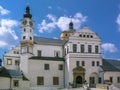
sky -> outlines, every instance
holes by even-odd
[[[16,46],[20,44],[21,28],[21,19],[23,18],[23,14],[25,14],[25,9],[28,4],[30,7],[30,11],[32,15],[32,18],[34,22],[34,34],[35,36],[51,38],[60,38],[60,36],[61,32],[66,30],[68,29],[68,25],[71,20],[74,24],[74,29],[79,30],[84,26],[88,26],[91,30],[97,33],[102,40],[101,48],[102,50],[102,57],[108,59],[120,60],[120,0],[0,0],[0,57],[3,61],[3,56],[5,52],[7,52]]]

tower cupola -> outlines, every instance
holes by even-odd
[[[30,7],[28,5],[26,8],[26,13],[22,16],[25,18],[30,18],[31,20],[32,16],[30,13]]]
[[[72,30],[73,30],[73,24],[72,20],[69,24],[69,29]]]

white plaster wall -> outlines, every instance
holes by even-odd
[[[110,77],[113,77],[113,84],[117,84],[117,77],[120,77],[120,72],[108,72],[110,71],[104,73],[104,80],[110,80]]]
[[[12,69],[17,70],[21,69],[19,67],[19,65],[15,65],[15,61],[17,60],[20,61],[20,57],[16,57],[12,56],[14,57],[9,56],[5,56],[4,59],[4,64],[7,69]],[[12,64],[10,65],[7,64],[7,59],[12,59]]]
[[[58,70],[58,64],[62,64],[65,62],[61,61],[54,61],[40,60],[29,60],[28,73],[29,76],[28,77],[30,81],[30,87],[56,87],[63,88],[64,86],[64,70]],[[44,85],[39,85],[41,86],[37,85],[37,77],[39,76],[43,76],[44,78]],[[59,85],[53,85],[53,77],[55,76],[59,77]],[[49,64],[50,66],[50,70],[44,70],[44,64]]]
[[[69,72],[68,70],[69,76],[69,82],[73,82],[73,71],[72,71],[76,66],[76,61],[79,61],[80,62],[80,66],[81,66],[81,62],[84,61],[85,62],[85,66],[82,67],[85,68],[86,72],[85,70],[85,81],[86,79],[88,83],[89,82],[89,78],[92,73],[96,73],[99,74],[99,66],[96,66],[96,61],[101,61],[101,59],[91,58],[72,58],[70,59],[69,59],[68,63],[69,61]],[[92,66],[92,61],[95,61],[95,66]]]
[[[16,46],[15,48],[11,48],[13,49],[8,52],[4,54],[4,66],[8,69],[12,69],[19,70],[19,66],[15,65],[15,60],[20,60],[20,46]],[[7,65],[7,59],[12,59],[12,65]],[[18,54],[16,53],[14,53],[14,51],[19,52]]]
[[[53,45],[39,45],[35,44],[34,46],[33,53],[36,57],[37,55],[37,51],[40,50],[42,51],[42,56],[47,57],[54,57],[54,51],[60,51],[60,57],[64,56],[63,55],[63,50],[62,46],[59,46],[55,45],[57,46]]]
[[[5,89],[10,89],[10,78],[2,77],[0,77],[0,90]]]

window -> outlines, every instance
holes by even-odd
[[[91,53],[92,51],[92,46],[90,45],[88,45],[88,53]]]
[[[89,36],[92,38],[93,38],[93,35]]]
[[[86,35],[83,35],[83,37],[86,37]]]
[[[56,57],[60,57],[60,51],[54,51],[54,56]]]
[[[95,77],[90,77],[90,84],[95,84]]]
[[[44,64],[44,68],[45,70],[49,70],[49,64]]]
[[[89,38],[89,35],[87,35],[87,38]]]
[[[26,32],[26,29],[24,27],[24,32]]]
[[[53,77],[53,85],[59,85],[59,77]]]
[[[110,81],[112,84],[113,80],[113,77],[110,77]]]
[[[100,64],[99,61],[96,62],[97,66],[101,65]]]
[[[19,85],[19,80],[14,80],[13,83],[14,87],[18,87]]]
[[[65,36],[68,36],[66,32]]]
[[[63,65],[61,64],[59,64],[58,67],[59,70],[63,70]]]
[[[80,37],[82,37],[81,33],[79,36]]]
[[[44,77],[37,77],[37,85],[44,85]]]
[[[102,80],[100,76],[99,79],[98,83],[101,83]]]
[[[120,76],[118,77],[117,78],[117,83],[120,83]]]
[[[19,66],[19,60],[15,60],[15,65],[18,66]]]
[[[76,66],[79,67],[80,65],[79,61],[76,61]]]
[[[95,66],[95,62],[93,60],[92,62],[92,66]]]
[[[12,65],[12,59],[7,59],[7,65]]]
[[[73,44],[73,51],[74,53],[77,52],[77,45],[75,44]]]
[[[95,53],[99,53],[98,46],[95,46]]]
[[[81,53],[84,53],[84,45],[81,45]]]
[[[69,46],[67,46],[67,54],[69,51]]]
[[[40,50],[38,50],[38,56],[42,57],[41,56],[42,51]]]
[[[32,40],[32,37],[30,37],[30,40]]]
[[[85,66],[85,62],[83,60],[82,62],[82,66]]]
[[[27,37],[23,36],[23,40]]]

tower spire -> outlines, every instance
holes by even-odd
[[[30,18],[31,20],[32,16],[30,13],[30,9],[29,4],[26,8],[26,12],[23,17],[26,18]]]

